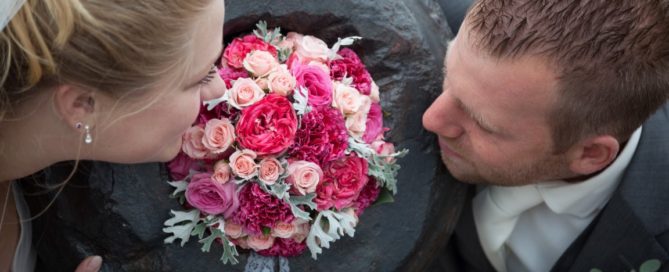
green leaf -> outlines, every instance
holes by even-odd
[[[394,198],[392,193],[386,188],[382,188],[377,199],[376,200],[373,205],[379,205],[388,203],[392,203],[394,202]]]
[[[333,242],[339,239],[346,234],[353,238],[355,231],[354,227],[357,220],[352,214],[346,213],[346,211],[337,212],[328,210],[319,213],[314,220],[306,240],[307,245],[312,255],[312,258],[316,260],[318,254],[322,253],[322,248],[329,248],[331,242]]]
[[[271,233],[271,229],[268,227],[263,227],[262,229],[262,233],[265,235],[269,235]]]
[[[175,187],[175,188],[174,192],[170,195],[173,197],[177,197],[180,195],[184,194],[187,188],[188,184],[188,182],[182,180],[182,181],[167,182],[170,186]]]
[[[193,230],[196,226],[200,220],[199,217],[200,214],[198,210],[192,210],[187,212],[175,211],[171,210],[173,217],[165,221],[164,224],[163,232],[171,235],[164,239],[164,243],[173,243],[177,239],[181,239],[181,246],[184,246],[189,239]]]
[[[639,271],[642,272],[654,272],[659,271],[659,270],[661,267],[661,263],[659,260],[655,259],[651,259],[644,262],[640,267]]]
[[[270,193],[280,199],[285,199],[288,195],[288,190],[290,189],[290,185],[282,182],[278,182],[274,184],[269,186],[270,190]]]
[[[314,210],[316,209],[316,205],[313,200],[316,196],[313,192],[304,196],[297,196],[287,197],[283,199],[288,202],[291,208],[292,213],[295,217],[303,219],[309,221],[311,220],[309,213],[301,209],[298,205],[305,205]]]
[[[308,104],[308,95],[309,97],[308,89],[302,86],[301,86],[293,91],[293,97],[295,102],[293,103],[293,107],[298,115],[304,115],[310,112],[311,108]]]

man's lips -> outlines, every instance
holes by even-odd
[[[441,138],[439,138],[439,144],[440,148],[444,155],[445,155],[448,157],[462,158],[462,156],[458,153],[451,149],[445,141]]]

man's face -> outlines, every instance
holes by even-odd
[[[548,123],[548,115],[556,100],[557,94],[557,81],[555,73],[548,67],[546,61],[537,57],[522,57],[511,60],[495,59],[473,47],[473,39],[465,25],[458,36],[450,45],[445,61],[443,92],[424,113],[423,124],[426,129],[437,134],[443,161],[453,176],[464,182],[500,185],[521,185],[560,178],[569,175],[565,155],[553,155],[551,132]]]

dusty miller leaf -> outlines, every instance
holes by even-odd
[[[309,94],[307,89],[305,87],[301,86],[300,87],[295,89],[293,93],[293,97],[295,102],[293,103],[293,107],[298,115],[304,115],[310,112],[311,108],[308,104],[308,98]]]
[[[306,240],[307,245],[312,255],[312,259],[317,259],[317,254],[322,253],[322,248],[329,248],[331,242],[333,242],[339,239],[345,234],[349,234],[352,238],[355,232],[354,226],[356,219],[352,215],[342,212],[338,212],[327,210],[319,213],[315,219]]]
[[[189,239],[193,230],[196,226],[200,220],[199,218],[200,212],[197,210],[192,210],[187,212],[177,211],[171,210],[173,217],[165,221],[164,224],[163,232],[171,235],[163,240],[166,243],[173,243],[177,239],[181,239],[181,246],[184,246]]]

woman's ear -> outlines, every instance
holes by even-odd
[[[580,175],[589,175],[602,170],[614,161],[618,154],[620,149],[620,144],[616,138],[610,135],[598,135],[582,140],[570,148],[567,154],[569,162],[569,166],[571,171]]]
[[[70,127],[76,128],[78,124],[82,123],[87,125],[92,126],[91,122],[94,120],[93,115],[95,111],[95,99],[92,91],[83,89],[72,85],[65,84],[57,86],[54,95],[54,104],[58,115],[70,125]]]

